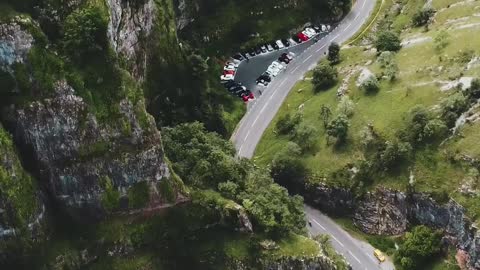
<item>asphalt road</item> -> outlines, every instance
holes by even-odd
[[[375,5],[375,0],[357,0],[354,4],[350,13],[331,32],[316,43],[309,43],[307,48],[290,63],[285,71],[280,74],[263,90],[263,94],[248,104],[247,112],[239,124],[231,139],[236,147],[238,156],[249,158],[253,156],[255,149],[265,130],[274,117],[287,95],[298,80],[302,79],[306,72],[315,67],[317,62],[326,54],[329,44],[333,42],[341,44],[346,41],[356,33],[367,20]],[[337,224],[320,212],[308,206],[304,206],[307,217],[313,225],[308,227],[310,235],[322,234],[329,234],[332,240],[333,247],[340,253],[344,255],[354,270],[394,269],[393,265],[388,261],[381,264],[373,257],[373,247],[366,243],[353,238]],[[236,79],[247,80],[242,76],[243,71],[239,68]],[[253,81],[258,75],[249,75],[254,76]],[[250,70],[244,66],[244,70]]]

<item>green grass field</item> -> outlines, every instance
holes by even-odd
[[[297,112],[300,105],[303,104],[303,121],[316,127],[319,132],[313,149],[303,154],[302,161],[315,174],[325,176],[327,182],[338,184],[332,174],[346,166],[364,158],[360,133],[367,124],[371,123],[379,134],[387,140],[394,140],[398,130],[404,127],[405,117],[412,107],[420,104],[432,109],[453,91],[441,91],[442,82],[458,78],[465,75],[478,76],[480,67],[465,70],[466,63],[460,63],[457,58],[461,51],[473,50],[475,55],[480,55],[480,44],[479,25],[465,25],[480,22],[480,17],[473,16],[480,10],[478,2],[466,3],[447,8],[447,6],[460,1],[446,0],[433,0],[433,5],[436,10],[441,10],[427,32],[423,27],[411,28],[411,18],[416,11],[424,6],[425,1],[411,0],[405,2],[404,12],[396,17],[388,14],[387,19],[391,20],[394,29],[405,29],[401,35],[402,40],[427,37],[431,39],[406,46],[399,51],[395,56],[399,71],[395,82],[381,81],[381,89],[376,95],[366,95],[355,84],[359,72],[355,73],[348,82],[348,95],[355,105],[354,113],[350,120],[349,130],[346,144],[340,148],[327,144],[325,131],[320,114],[321,105],[327,105],[335,116],[338,102],[336,90],[341,84],[346,75],[345,69],[362,68],[368,60],[374,62],[366,67],[375,74],[379,74],[382,70],[376,62],[376,54],[361,47],[350,47],[341,49],[342,62],[336,66],[340,70],[338,84],[326,91],[315,94],[311,82],[307,80],[298,82],[290,93],[258,145],[254,159],[260,165],[269,165],[277,152],[284,147],[291,138],[276,134],[275,125],[279,118],[288,113],[293,114]],[[446,152],[455,152],[480,158],[480,147],[477,142],[480,137],[480,124],[474,123],[465,125],[460,131],[460,135],[439,146],[435,145],[416,151],[413,161],[408,168],[375,180],[371,188],[380,185],[404,190],[408,182],[410,170],[415,176],[417,190],[428,192],[446,192],[466,207],[470,216],[475,219],[480,218],[480,200],[459,194],[458,188],[467,174],[469,168],[461,164],[454,164],[448,160]],[[434,40],[441,29],[448,32],[448,45],[440,53],[434,49]],[[454,27],[446,21],[464,17],[469,17]],[[391,2],[386,0],[381,12],[388,13]],[[385,17],[382,13],[379,18]]]

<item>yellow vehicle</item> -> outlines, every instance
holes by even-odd
[[[385,260],[385,258],[384,254],[380,251],[381,250],[375,249],[373,253],[374,253],[374,255],[380,262],[384,262]]]

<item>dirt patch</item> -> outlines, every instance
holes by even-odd
[[[419,36],[421,37],[416,37],[405,40],[401,42],[402,47],[406,48],[411,47],[416,45],[421,44],[425,42],[428,42],[432,40],[432,38],[427,36]]]

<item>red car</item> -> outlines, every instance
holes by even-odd
[[[247,95],[242,95],[242,99],[244,102],[248,102],[249,98]]]
[[[250,93],[248,97],[250,98],[248,99],[254,99],[254,97],[253,93]]]
[[[310,39],[306,36],[306,35],[302,33],[298,33],[297,36],[297,37],[303,41],[306,41]]]
[[[235,71],[233,70],[224,70],[223,75],[234,75],[235,73]]]

